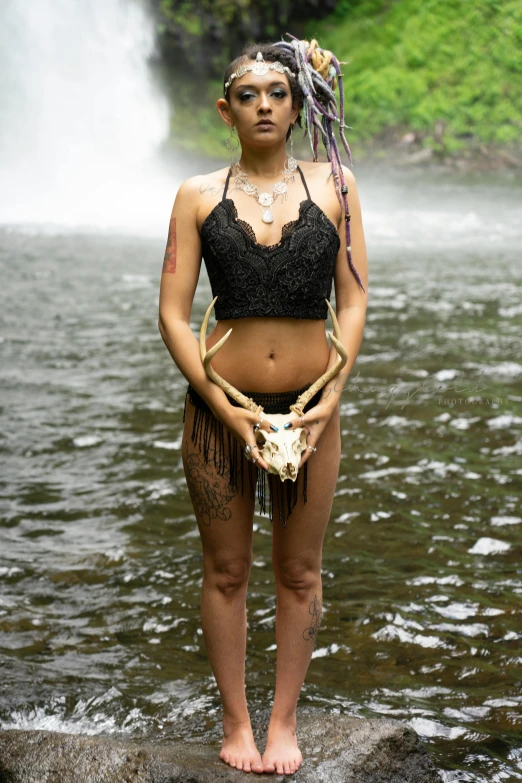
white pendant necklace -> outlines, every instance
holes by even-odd
[[[240,188],[248,195],[255,197],[262,208],[262,221],[266,223],[272,223],[274,218],[271,207],[278,195],[285,201],[288,195],[287,181],[294,181],[294,173],[297,166],[297,160],[290,156],[285,162],[283,172],[283,179],[276,182],[273,187],[273,195],[267,192],[259,193],[257,186],[249,182],[247,175],[242,169],[238,161],[232,164],[232,172],[234,175],[236,187]]]

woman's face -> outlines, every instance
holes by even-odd
[[[230,121],[236,126],[238,134],[242,139],[247,139],[253,142],[272,143],[286,137],[289,127],[297,118],[299,110],[292,107],[292,96],[287,75],[281,74],[274,70],[269,70],[265,75],[257,75],[250,71],[240,77],[233,80],[229,90]]]

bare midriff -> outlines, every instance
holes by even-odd
[[[325,371],[328,364],[330,349],[325,330],[325,320],[318,320],[275,317],[251,317],[236,319],[221,320],[207,337],[206,344],[208,351],[231,327],[233,330],[225,343],[212,359],[212,366],[219,375],[239,390],[263,392],[275,392],[292,391],[315,382]]]

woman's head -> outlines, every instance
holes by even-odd
[[[302,127],[300,113],[303,107],[304,96],[298,82],[294,59],[287,53],[282,51],[272,43],[253,43],[245,46],[239,55],[230,64],[225,71],[223,83],[223,93],[229,109],[227,113],[232,123],[238,127],[238,135],[242,135],[244,119],[250,117],[250,123],[254,117],[249,115],[255,112],[255,120],[267,116],[284,130],[285,140],[289,139],[291,126],[295,123]],[[239,76],[234,76],[241,66],[253,66],[256,62],[259,52],[267,65],[279,62],[286,70],[282,73],[272,68],[262,75],[256,74],[250,70]],[[259,105],[259,95],[266,100]]]
[[[305,106],[305,117],[307,129],[310,135],[309,126],[317,125],[317,115],[322,116],[323,112],[336,114],[336,106],[334,92],[338,81],[342,76],[339,63],[331,51],[321,49],[314,38],[311,42],[299,40],[288,34],[293,39],[291,43],[283,42],[248,43],[236,58],[230,63],[225,72],[223,80],[223,92],[225,103],[220,104],[230,109],[231,118],[238,107],[239,87],[257,81],[256,87],[267,86],[273,77],[277,76],[277,71],[268,71],[265,78],[257,77],[250,71],[239,77],[235,76],[240,66],[254,65],[259,52],[267,64],[279,62],[285,69],[285,73],[279,75],[288,94],[287,106],[291,104],[295,123],[302,127],[301,112]],[[351,163],[351,155],[343,131],[344,122],[340,131]],[[340,80],[341,108],[343,108],[344,96]],[[313,144],[314,161],[317,157],[317,143]],[[286,135],[287,140],[290,131]]]
[[[223,98],[218,101],[218,107],[223,118],[230,126],[237,128],[238,135],[242,142],[254,145],[268,146],[288,139],[292,127],[296,121],[301,128],[300,112],[303,107],[303,93],[298,83],[296,74],[292,67],[296,65],[286,53],[282,57],[273,43],[248,44],[237,58],[232,61],[226,70],[223,82]],[[269,120],[273,125],[259,127],[259,122],[264,119]]]

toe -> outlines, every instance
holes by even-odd
[[[290,772],[290,765],[287,761],[283,762],[283,768],[284,774],[289,774]]]

